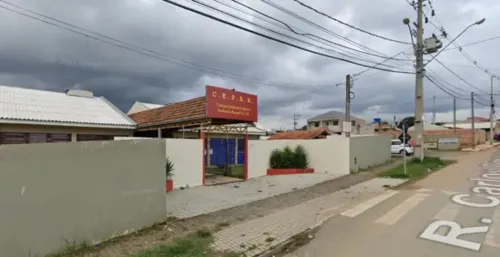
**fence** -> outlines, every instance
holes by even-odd
[[[310,167],[315,169],[315,172],[320,173],[350,174],[350,172],[387,162],[391,158],[390,147],[390,137],[386,135],[358,135],[350,138],[340,137],[333,137],[325,139],[307,140],[261,140],[249,141],[248,166],[249,178],[264,176],[269,166],[269,158],[273,149],[282,149],[286,146],[295,147],[298,145],[304,146],[308,152]]]
[[[131,232],[164,220],[166,214],[165,191],[165,143],[160,140],[133,140],[131,141],[115,141],[71,143],[18,145],[0,146],[0,197],[2,216],[0,220],[0,256],[43,256],[64,247],[69,243],[93,243]]]

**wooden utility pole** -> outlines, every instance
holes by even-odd
[[[346,89],[345,116],[344,129],[343,127],[344,131],[346,137],[350,137],[351,126],[350,111],[351,91],[351,77],[350,75],[346,75]]]

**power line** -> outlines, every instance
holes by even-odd
[[[468,43],[461,46],[462,48],[467,46],[471,46],[487,42],[494,40],[496,40],[500,39],[500,36],[496,36],[494,37],[493,37],[481,40]],[[451,48],[445,49],[445,51],[457,49],[461,48],[459,47],[455,47]]]
[[[250,33],[273,41],[295,48],[301,50],[314,54],[328,58],[345,62],[359,66],[368,68],[373,66],[356,62],[343,58],[330,55],[312,50],[308,49],[304,47],[293,44],[280,39],[275,38],[264,34],[244,27],[230,22],[214,16],[192,8],[175,2],[170,0],[161,0],[165,2],[183,9],[197,14],[219,22],[230,26]],[[375,69],[388,72],[406,74],[414,74],[414,72],[393,70],[375,67]]]
[[[412,45],[412,43],[402,41],[390,38],[373,33],[357,27],[335,18],[325,13],[320,11],[317,9],[298,0],[292,0],[295,2],[301,5],[306,8],[311,10],[321,15],[337,22],[343,25],[351,28],[364,33],[378,38],[397,43],[404,44]],[[263,1],[268,1],[266,0],[260,0]]]
[[[489,93],[473,85],[464,79],[455,72],[448,67],[439,60],[437,58],[433,59],[438,62],[440,65],[446,69],[456,77],[460,79],[461,81],[478,90],[484,93]]]
[[[46,15],[28,9],[18,5],[13,4],[3,0],[0,0],[0,2],[13,6],[22,10],[52,21],[48,21],[10,8],[5,6],[0,5],[1,8],[38,21],[82,36],[129,51],[153,58],[162,61],[192,69],[202,71],[220,76],[252,83],[271,86],[282,87],[297,88],[301,86],[312,86],[310,85],[303,85],[295,84],[297,86],[292,86],[293,84],[288,84],[271,81],[265,81],[260,79],[249,77],[234,73],[220,70],[201,65],[174,57],[152,50],[129,43],[97,32],[92,31]],[[62,24],[69,27],[62,26],[56,23]],[[106,40],[99,38],[100,37],[105,38]]]
[[[282,33],[255,23],[247,20],[219,9],[213,6],[204,3],[197,0],[190,0],[193,2],[201,6],[214,11],[218,12],[222,14],[238,20],[260,28],[280,36],[297,41],[303,44],[315,47],[322,50],[331,51],[349,58],[355,59],[359,61],[366,62],[371,64],[375,64],[373,63],[377,62],[369,59],[358,58],[336,51],[332,49],[322,47],[305,41],[288,35]],[[396,67],[384,64],[383,66],[390,68],[396,68]]]
[[[297,35],[307,37],[317,42],[325,44],[326,41],[330,46],[334,45],[338,47],[344,48],[364,54],[376,57],[382,58],[386,58],[388,56],[367,52],[354,48],[340,44],[314,34],[308,33],[289,24],[281,20],[271,16],[267,14],[241,2],[236,0],[230,0],[233,2],[267,18],[276,22],[276,23],[271,22],[259,16],[253,15],[250,13],[240,9],[218,0],[212,0],[220,4],[248,15],[252,17],[281,28],[286,29]],[[394,60],[403,61],[413,61],[409,59],[404,59],[394,58]],[[282,26],[275,24],[277,23],[281,24]]]
[[[375,53],[382,54],[381,52],[375,50],[368,47],[363,44],[357,42],[339,34],[327,28],[309,20],[294,12],[289,10],[286,8],[274,2],[260,0],[264,3],[274,8],[279,10],[284,13],[289,15],[299,20],[320,30],[324,32],[340,39],[346,42],[356,46],[362,49],[364,49]],[[401,66],[400,62],[391,61],[391,63],[394,63]]]

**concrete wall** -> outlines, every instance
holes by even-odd
[[[391,137],[390,135],[355,135],[350,138],[350,171],[357,171],[361,169],[365,169],[373,166],[385,163],[391,159],[390,145]]]
[[[203,142],[199,139],[165,139],[166,143],[166,154],[174,164],[173,178],[174,188],[184,187],[188,186],[190,187],[203,185]]]
[[[341,136],[331,137],[326,139],[304,140],[269,140],[249,141],[248,166],[249,178],[264,176],[269,166],[269,161],[270,155],[273,149],[282,149],[288,145],[293,148],[300,144],[304,146],[308,153],[310,164],[310,168],[314,168],[316,173],[324,173],[347,174],[357,170],[366,168],[387,162],[391,159],[390,146],[390,136],[384,135],[360,135],[347,138]]]
[[[167,139],[161,139],[166,142],[165,157],[169,157],[174,164],[174,169],[172,179],[174,183],[174,188],[199,186],[203,184],[203,153],[202,149],[203,145],[202,140],[198,139],[174,139],[171,138]],[[115,140],[157,140],[153,138],[127,137],[115,137]]]
[[[98,128],[72,127],[56,126],[45,126],[27,125],[5,124],[0,124],[0,132],[8,132],[31,133],[62,133],[71,134],[72,141],[76,142],[76,134],[84,134],[107,135],[122,136],[126,137],[129,136],[133,136],[134,129],[120,129]]]
[[[309,157],[310,167],[315,169],[315,172],[325,173],[349,174],[349,141],[343,137],[337,137],[335,138],[308,140],[267,140],[249,141],[248,166],[249,178],[257,177],[266,175],[267,170],[269,167],[269,160],[272,150],[277,149],[282,149],[287,146],[289,146],[293,148],[300,144],[306,148]]]
[[[165,156],[165,142],[160,140],[134,140],[132,141],[112,141],[50,144],[12,145],[0,146],[0,201],[1,205],[0,220],[0,256],[43,256],[50,252],[56,251],[66,246],[68,242],[82,242],[93,243],[142,228],[164,220],[166,215],[164,162]]]

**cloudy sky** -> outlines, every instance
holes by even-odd
[[[0,5],[0,84],[60,91],[74,87],[91,90],[94,94],[104,96],[126,112],[136,100],[160,104],[180,101],[203,95],[206,83],[256,94],[259,98],[259,123],[268,128],[290,128],[293,124],[293,114],[299,114],[301,125],[308,118],[333,109],[342,110],[344,105],[345,85],[335,85],[344,81],[346,74],[355,74],[367,69],[356,65],[314,54],[265,39],[192,13],[159,0],[26,0],[1,0]],[[249,22],[244,22],[188,0],[174,0],[180,3],[251,29],[323,54],[341,58],[371,66],[399,53],[396,60],[390,60],[377,67],[399,71],[412,71],[413,59],[411,45],[389,41],[356,30],[314,12],[290,0],[237,0],[285,23],[299,33],[309,33],[315,36],[296,35],[282,24],[258,14],[231,0],[197,0]],[[482,70],[488,68],[490,74],[500,74],[498,39],[465,47],[463,54],[453,44],[436,59],[462,78],[465,82],[458,78],[436,61],[429,64],[427,70],[434,78],[461,97],[457,102],[459,119],[470,115],[470,91],[476,91],[480,102],[487,104],[490,82],[489,75]],[[309,5],[337,19],[374,34],[398,41],[410,42],[410,32],[401,22],[405,16],[415,21],[416,13],[406,0],[336,0],[303,0]],[[394,115],[400,118],[413,114],[415,75],[384,72],[373,69],[355,77],[353,91],[356,95],[352,102],[352,113],[368,120],[379,117],[391,120]],[[466,26],[485,17],[486,23],[471,28],[455,42],[461,45],[500,35],[496,28],[500,23],[500,2],[492,0],[432,0],[432,6],[436,15],[432,18],[430,4],[425,8],[430,23],[425,24],[425,36],[430,37],[434,32],[439,38],[442,33],[431,24],[444,27],[450,38],[459,34]],[[451,120],[452,98],[427,80],[424,85],[425,119],[431,120],[434,94],[438,120]],[[487,117],[488,109],[476,102],[476,114]],[[500,81],[495,80],[495,93],[500,93]],[[89,30],[84,31],[71,25]],[[450,41],[443,39],[445,45]]]

